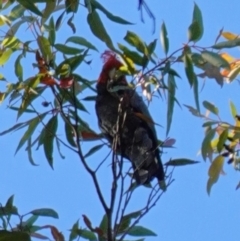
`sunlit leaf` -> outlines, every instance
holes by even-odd
[[[34,88],[34,90],[33,92],[29,86],[26,90],[25,90],[22,98],[22,102],[18,111],[17,118],[18,119],[26,110],[29,105],[31,105],[31,103],[45,91],[46,87],[44,86],[45,87],[40,87]],[[40,80],[39,81],[39,77],[35,77],[37,78],[33,78],[29,81],[32,82],[28,85],[38,85]]]
[[[119,49],[123,51],[123,53],[126,57],[130,59],[136,64],[140,66],[144,65],[143,64],[143,60],[142,56],[138,53],[139,52],[133,51],[129,49],[125,46],[119,43],[118,44]]]
[[[233,102],[231,100],[230,103],[230,109],[232,117],[235,119],[235,118],[237,114],[237,110]]]
[[[62,69],[66,64],[70,66],[72,72],[83,62],[87,54],[87,51],[86,51],[82,54],[81,54],[68,58],[58,65],[56,69],[56,74],[62,74]]]
[[[124,36],[124,40],[134,47],[140,52],[146,54],[144,55],[148,56],[148,51],[146,46],[142,39],[136,34],[134,33],[135,32],[127,31],[127,33],[125,37]]]
[[[228,40],[234,40],[240,37],[239,36],[239,35],[234,34],[230,32],[222,32],[222,34],[221,35]]]
[[[239,75],[240,71],[240,66],[238,66],[234,68],[228,72],[227,76],[224,77],[226,77],[226,81],[229,83],[230,83]]]
[[[0,54],[0,66],[4,65],[9,59],[12,53],[13,53],[12,49],[9,48],[9,49],[4,50],[3,53]]]
[[[227,141],[228,135],[228,129],[224,129],[226,130],[222,130],[224,131],[220,134],[218,142],[217,147],[218,152],[220,153],[222,150],[226,141]]]
[[[214,183],[215,184],[218,180],[219,176],[222,170],[224,162],[224,157],[220,155],[216,157],[211,164],[211,165],[208,172],[209,178],[207,184],[207,191],[210,196],[211,189]]]

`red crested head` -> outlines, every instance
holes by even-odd
[[[123,63],[120,62],[117,58],[116,54],[113,52],[109,50],[107,50],[101,55],[101,59],[102,58],[104,63],[100,76],[99,75],[98,83],[106,83],[108,81],[109,77],[109,72],[113,69],[119,69],[122,65],[123,67]]]

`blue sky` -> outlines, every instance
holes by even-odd
[[[191,115],[185,107],[180,108],[176,106],[171,130],[169,136],[177,140],[174,149],[167,149],[162,158],[165,163],[171,158],[185,157],[201,161],[198,165],[175,168],[174,174],[174,182],[149,214],[142,219],[141,225],[145,226],[157,233],[159,237],[149,238],[145,240],[153,241],[157,240],[172,241],[190,240],[199,241],[217,240],[222,241],[239,239],[238,224],[240,220],[240,209],[238,205],[240,194],[235,188],[240,178],[239,173],[233,169],[231,165],[224,164],[226,175],[222,175],[209,196],[206,191],[207,173],[210,163],[204,162],[201,156],[197,154],[201,146],[204,131],[202,127],[202,121]],[[34,209],[44,207],[54,208],[60,216],[59,220],[39,218],[38,225],[50,224],[54,225],[68,237],[68,231],[76,220],[80,218],[80,225],[84,227],[81,217],[84,213],[90,218],[94,226],[98,225],[103,215],[103,211],[96,198],[92,182],[77,157],[63,148],[64,160],[56,153],[54,159],[54,172],[49,166],[41,149],[33,154],[38,167],[31,166],[23,149],[14,157],[14,153],[19,140],[24,132],[19,131],[0,138],[1,153],[0,200],[3,204],[11,194],[15,194],[15,203],[19,208],[19,212],[23,214]],[[178,1],[171,0],[167,1],[148,0],[151,9],[156,17],[156,32],[152,35],[152,22],[145,13],[145,24],[140,21],[140,16],[137,10],[137,0],[128,1],[118,0],[104,0],[101,4],[107,4],[108,9],[114,13],[136,24],[131,26],[118,25],[111,22],[101,14],[105,25],[114,42],[124,43],[123,38],[128,30],[134,31],[147,42],[159,37],[159,31],[163,20],[166,24],[170,41],[169,54],[187,42],[187,29],[191,22],[194,2],[190,0]],[[197,45],[205,47],[212,45],[221,28],[239,34],[240,30],[237,17],[239,12],[240,2],[236,0],[208,1],[198,0],[197,3],[202,12],[204,24],[204,35]],[[229,109],[229,100],[233,101],[240,113],[239,94],[239,84],[236,80],[230,85],[225,85],[221,89],[213,80],[206,79],[205,86],[200,94],[200,101],[207,100],[218,106],[223,120],[232,121]],[[177,98],[183,104],[194,105],[194,99],[183,70],[182,64],[176,64],[175,68],[183,79],[177,79]],[[166,100],[155,99],[149,107],[155,121],[163,126],[162,128],[157,127],[158,136],[162,139],[166,138],[165,134],[166,122]],[[85,37],[93,42],[101,53],[106,49],[105,45],[91,35],[89,28],[84,22],[86,17],[86,9],[80,8],[78,15],[74,20],[77,30],[77,35]],[[78,70],[80,74],[92,80],[97,79],[102,67],[99,53],[93,53],[93,60],[91,66],[83,65]],[[16,123],[16,113],[6,109],[6,103],[1,105],[0,131],[5,130]],[[84,115],[93,129],[98,130],[94,107],[94,103],[87,104],[91,116]],[[69,28],[64,27],[57,36],[57,42],[64,42],[66,38],[72,34]],[[15,79],[11,62],[0,70],[9,79]],[[132,206],[133,209],[146,195],[144,188],[139,188],[136,198]],[[110,167],[106,166],[100,173],[102,184],[106,188],[105,195],[109,195],[107,191],[108,179],[104,172]],[[102,159],[96,154],[89,158],[88,162],[94,165]],[[23,72],[25,78],[35,74],[37,70],[29,68]],[[159,57],[164,57],[159,40],[156,52]],[[83,149],[86,153],[93,143],[83,143]],[[22,27],[19,36],[23,38],[27,31]],[[232,52],[235,57],[239,57],[239,47]],[[63,136],[63,130],[59,129],[58,134]],[[23,64],[30,66],[27,61],[23,59]],[[108,150],[106,148],[101,154],[106,155]],[[30,118],[30,116],[25,116],[20,121]],[[203,80],[200,79],[200,88]]]

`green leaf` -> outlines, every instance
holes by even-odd
[[[209,121],[205,122],[202,126],[202,127],[206,127],[218,124],[220,122],[216,121]]]
[[[120,224],[118,224],[115,228],[117,231],[117,235],[119,235],[123,233],[127,230],[131,223],[131,220],[134,219],[138,218],[141,214],[143,212],[139,211],[135,211],[137,212],[133,212],[123,216],[121,220],[120,219]]]
[[[202,36],[204,31],[202,15],[201,11],[196,3],[194,3],[194,8],[192,20],[192,24],[189,26],[188,33],[188,37],[189,41],[193,41],[196,42],[200,40]]]
[[[87,54],[88,50],[86,50],[83,54],[77,55],[73,57],[71,57],[65,60],[57,66],[56,70],[56,74],[58,75],[61,74],[61,71],[64,65],[68,64],[70,67],[72,72],[83,62]]]
[[[235,118],[237,114],[237,110],[233,102],[231,100],[230,103],[230,109],[232,117],[235,119]]]
[[[79,220],[77,220],[77,222],[73,224],[73,225],[70,231],[71,231],[69,238],[69,241],[72,241],[77,238],[78,234],[77,231],[79,228]]]
[[[48,113],[43,113],[45,114],[42,114],[32,119],[31,122],[30,122],[27,130],[22,137],[15,152],[15,155],[18,151],[32,135],[34,132],[39,123],[41,123],[46,115]]]
[[[83,229],[78,229],[77,232],[79,236],[85,239],[88,239],[90,241],[97,241],[97,237],[96,236],[93,232]]]
[[[193,21],[195,22],[192,22],[188,29],[188,40],[191,41],[197,42],[200,39],[201,35],[201,29],[199,23],[197,21]]]
[[[38,45],[42,54],[43,58],[47,61],[52,60],[53,58],[52,52],[51,50],[51,46],[49,40],[43,36],[38,36],[37,39]]]
[[[5,205],[5,208],[10,209],[14,208],[13,207],[14,195],[13,195],[9,197]]]
[[[167,55],[169,48],[169,40],[167,35],[168,35],[166,27],[164,22],[163,22],[161,27],[160,38],[161,43],[164,51],[165,53],[165,55]]]
[[[33,215],[25,221],[24,222],[24,227],[30,228],[37,220],[39,216]]]
[[[14,6],[11,11],[9,15],[8,16],[8,17],[10,21],[14,21],[23,16],[25,9],[22,5],[18,4],[19,5]]]
[[[39,209],[36,209],[31,211],[30,213],[37,216],[41,216],[50,217],[58,219],[59,218],[58,213],[54,210],[50,208],[43,208]]]
[[[210,129],[206,134],[206,135],[202,143],[201,151],[203,159],[206,161],[206,158],[211,154],[212,154],[213,151],[211,146],[211,142],[215,135],[216,130],[214,129]]]
[[[202,38],[204,30],[203,26],[203,22],[201,10],[200,9],[196,3],[194,3],[194,7],[193,14],[192,22],[197,22],[198,24],[198,34],[194,35],[191,36],[194,37],[191,41],[197,42],[198,41]]]
[[[31,136],[28,140],[26,151],[28,152],[28,158],[30,163],[34,166],[38,166],[34,161],[32,155],[32,148],[31,150],[32,145],[33,145],[31,141]]]
[[[4,53],[1,53],[0,58],[0,66],[4,65],[9,59],[12,53],[13,53],[12,49],[8,48],[10,49],[6,49],[2,52]]]
[[[23,56],[21,53],[17,58],[15,62],[15,74],[18,78],[18,79],[21,83],[23,80],[23,70],[20,60],[21,62],[21,60]]]
[[[156,39],[152,41],[147,47],[149,55],[149,56],[153,54],[157,45],[157,39]]]
[[[93,34],[107,45],[110,49],[114,49],[114,47],[112,41],[105,28],[97,12],[95,10],[91,12],[93,13],[89,13],[87,17],[87,21]]]
[[[12,50],[17,49],[18,49],[20,43],[19,39],[14,36],[12,36],[8,37],[4,38],[4,39],[1,44],[2,44],[3,47],[7,48],[11,48]]]
[[[73,15],[68,19],[67,24],[71,29],[74,35],[76,33],[76,29],[75,25],[73,21],[74,17],[74,15]]]
[[[108,226],[108,219],[106,214],[104,214],[99,226],[100,230],[104,233],[102,234],[107,234]],[[106,239],[101,236],[100,238],[99,236],[99,241],[106,241]]]
[[[96,9],[98,9],[102,11],[107,17],[108,18],[112,21],[120,24],[129,24],[127,25],[134,24],[118,16],[113,15],[113,14],[103,7],[104,6],[99,3],[99,2],[95,0],[91,0],[91,5]]]
[[[147,56],[149,55],[148,52],[147,48],[145,44],[138,35],[130,31],[127,31],[127,33],[125,37],[124,38],[125,41],[134,47],[140,52],[146,55]]]
[[[50,166],[53,168],[53,142],[56,136],[57,126],[58,128],[58,122],[57,115],[56,115],[52,117],[46,125],[45,128],[45,133],[43,143],[44,148],[44,152]]]
[[[56,31],[60,28],[62,22],[63,16],[64,18],[65,11],[63,11],[63,12],[58,18],[56,22],[56,23],[55,27]]]
[[[18,2],[24,7],[28,10],[32,11],[32,12],[41,17],[43,16],[41,11],[36,7],[32,0],[17,0],[17,2]]]
[[[70,12],[76,13],[78,9],[78,7],[80,3],[79,1],[81,0],[66,0],[65,3],[66,12],[68,13],[72,13]]]
[[[84,46],[90,49],[98,51],[96,47],[88,41],[85,38],[76,36],[71,36],[73,37],[69,37],[66,41],[67,42],[65,43],[70,42]]]
[[[65,121],[65,132],[66,138],[68,142],[71,146],[76,147],[76,143],[74,139],[73,127],[69,126],[71,125]]]
[[[56,6],[57,0],[48,0],[47,2],[46,0],[46,5],[44,10],[43,11],[41,22],[43,25],[51,15],[53,12]]]
[[[208,110],[214,114],[218,116],[219,112],[218,108],[214,105],[207,101],[203,101],[203,106]]]
[[[228,48],[232,48],[238,46],[240,46],[240,38],[237,38],[237,39],[226,41],[220,42],[212,46],[212,48],[217,49]]]
[[[219,176],[222,170],[224,162],[224,157],[220,155],[216,157],[211,164],[211,165],[208,172],[209,178],[207,184],[207,191],[208,195],[210,195],[211,189],[214,183],[215,184],[218,180]]]
[[[194,72],[194,74],[195,78],[194,76],[193,87],[194,97],[196,105],[196,107],[200,114],[200,109],[199,98],[198,81],[197,76],[195,74]]]
[[[135,226],[131,228],[127,233],[128,235],[133,236],[157,236],[157,234],[156,234],[152,231],[144,227],[140,226]]]
[[[136,64],[140,66],[143,66],[143,60],[142,56],[137,53],[139,52],[133,51],[132,51],[125,46],[119,43],[118,42],[118,46],[120,50],[122,50],[125,56],[130,59]]]
[[[201,55],[203,58],[205,60],[211,64],[219,68],[221,67],[224,68],[230,68],[229,63],[222,57],[218,54],[213,52],[207,51],[202,51]]]
[[[166,163],[164,164],[167,166],[177,166],[190,165],[199,163],[199,161],[192,160],[184,158],[177,158],[179,159],[174,159],[169,161]]]
[[[49,34],[48,39],[51,46],[53,46],[55,42],[56,36],[55,30],[56,31],[54,23],[54,19],[52,16],[49,22]]]
[[[15,124],[15,125],[8,129],[0,133],[0,136],[4,135],[15,130],[17,130],[23,128],[29,124],[27,122],[23,122],[21,123]]]
[[[31,241],[31,239],[29,234],[25,232],[15,231],[10,232],[5,230],[0,230],[0,241],[16,241],[14,240],[19,241]]]
[[[90,156],[102,148],[105,144],[100,144],[98,145],[97,145],[91,148],[84,156],[84,158],[86,158]]]
[[[193,68],[193,64],[191,59],[188,54],[184,54],[183,60],[184,62],[185,68],[185,72],[190,85],[192,87],[193,84],[196,77],[195,76],[194,70]]]
[[[38,87],[34,89],[34,92],[30,90],[30,85],[24,92],[21,105],[20,107],[17,115],[17,119],[24,113],[29,105],[38,97],[43,93],[46,88],[46,86],[42,87]],[[39,83],[40,79],[40,77],[38,76],[31,79],[31,84],[36,85]]]
[[[174,112],[175,94],[175,90],[176,86],[175,79],[173,75],[169,74],[168,77],[168,96],[167,113],[167,121],[166,136],[169,133],[172,121],[172,117]]]
[[[67,46],[64,44],[55,44],[54,46],[56,49],[64,54],[74,55],[82,53],[85,50],[76,48],[68,46]]]
[[[227,141],[228,135],[228,129],[224,129],[226,130],[222,130],[224,131],[220,134],[217,146],[217,149],[219,153],[221,152],[224,146],[223,146],[226,141]]]

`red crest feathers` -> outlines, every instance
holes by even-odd
[[[109,71],[114,68],[118,69],[119,68],[123,65],[117,58],[116,54],[113,52],[109,50],[106,50],[101,56],[103,60],[104,64],[103,69],[105,71]]]
[[[104,64],[102,70],[102,71],[98,80],[98,83],[102,83],[107,82],[108,78],[109,78],[108,75],[109,71],[110,71],[115,68],[115,69],[119,69],[122,65],[123,67],[123,63],[120,62],[117,58],[116,54],[113,52],[109,50],[106,50],[101,56],[101,57],[103,60]]]

